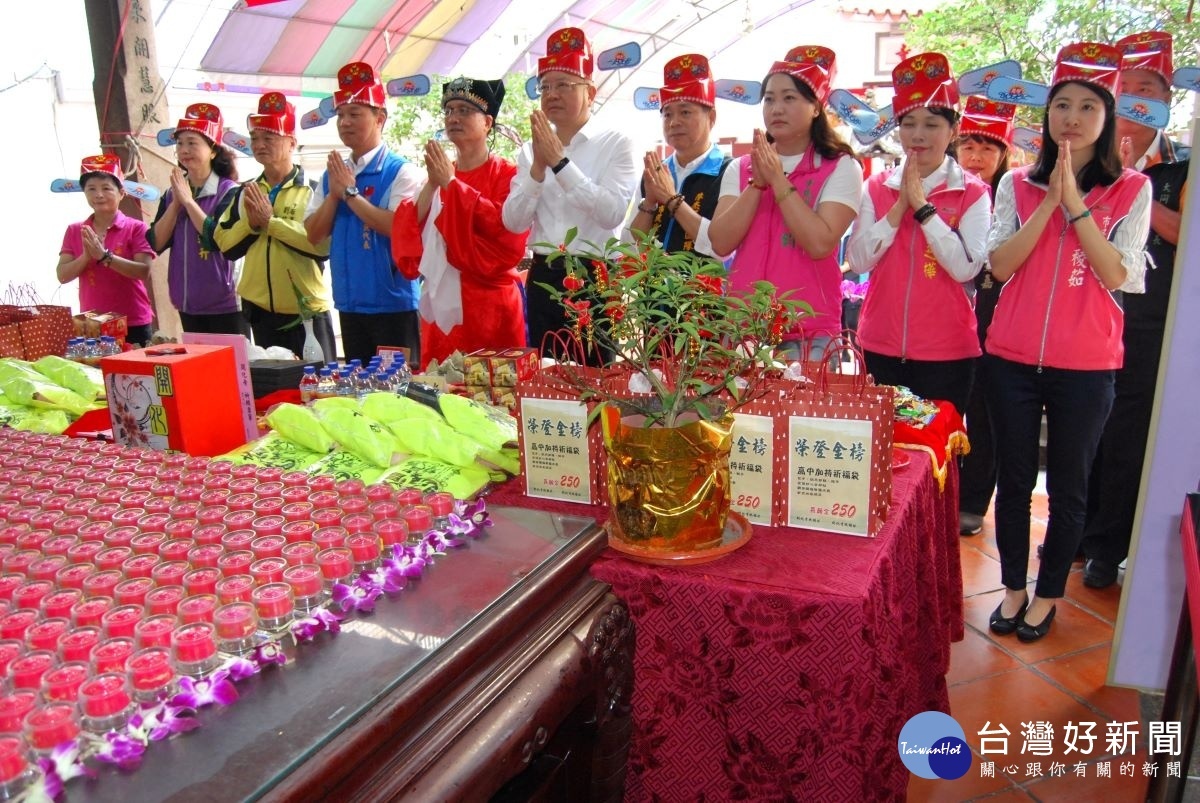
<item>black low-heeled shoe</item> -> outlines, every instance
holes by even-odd
[[[1026,643],[1034,642],[1046,636],[1049,631],[1056,614],[1056,606],[1052,606],[1049,612],[1047,613],[1042,622],[1035,626],[1028,623],[1022,617],[1016,628],[1016,632],[1019,640]]]
[[[989,627],[992,632],[998,635],[1008,635],[1017,630],[1019,624],[1022,620],[1029,603],[1028,597],[1013,617],[1003,617],[1002,612],[1003,601],[998,606],[989,618]]]

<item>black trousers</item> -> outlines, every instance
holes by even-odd
[[[1100,441],[1099,449],[1092,467],[1089,487],[1087,513],[1082,550],[1087,557],[1117,564],[1124,560],[1128,554],[1144,464],[1163,338],[1163,331],[1126,329],[1124,333],[1125,355],[1124,365],[1116,374],[1114,403]]]
[[[928,400],[949,400],[961,414],[965,410],[975,371],[977,358],[943,361],[906,360],[869,351],[864,351],[867,370],[872,374],[877,384],[898,385],[906,386],[916,394]]]
[[[296,315],[273,312],[242,299],[243,313],[253,333],[254,343],[263,348],[278,346],[290,349],[296,356],[301,356],[305,339],[305,331],[301,324],[286,330],[280,328],[295,321]],[[314,334],[321,347],[327,362],[337,360],[337,352],[330,311],[326,311],[317,315],[312,319]]]
[[[226,334],[239,334],[248,338],[252,332],[241,311],[217,314],[192,314],[179,311],[181,321],[184,332]]]
[[[374,355],[379,346],[401,346],[409,349],[409,364],[415,367],[420,366],[420,333],[419,312],[413,311],[368,314],[339,311],[343,350],[346,361],[357,358],[365,363]]]
[[[564,349],[561,342],[572,340],[574,336],[562,304],[553,298],[548,290],[540,285],[545,284],[562,291],[565,274],[562,261],[548,262],[544,255],[534,254],[526,282],[526,305],[529,345],[540,350],[543,356],[553,356],[579,360],[579,354],[571,347]],[[611,362],[613,356],[610,350],[585,348],[585,358],[588,365],[595,366]],[[593,330],[607,326],[607,320],[599,313],[597,302],[593,301]]]
[[[989,355],[984,357],[984,369],[993,392],[993,415],[999,464],[995,510],[997,543],[1001,560],[1003,586],[1014,591],[1026,588],[1030,540],[1031,495],[1037,481],[1040,431],[1043,410],[1047,420],[1047,457],[1046,484],[1049,501],[1049,516],[1035,592],[1039,598],[1062,598],[1072,561],[1082,540],[1088,492],[1088,476],[1114,396],[1114,370],[1084,371],[1036,367]]]

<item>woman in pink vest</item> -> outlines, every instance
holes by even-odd
[[[994,395],[993,419],[999,455],[995,521],[1006,597],[990,617],[990,630],[1032,643],[1048,633],[1083,532],[1089,471],[1113,400],[1115,370],[1123,364],[1123,313],[1113,292],[1144,292],[1145,245],[1149,229],[1150,185],[1144,175],[1122,167],[1115,134],[1114,97],[1119,78],[1121,52],[1107,44],[1077,43],[1064,47],[1058,54],[1043,125],[1043,147],[1034,166],[1009,172],[999,184],[989,245],[991,270],[997,280],[1005,281],[986,343],[985,370]],[[1037,479],[1040,423],[1044,409],[1048,429],[1046,483],[1049,494],[1049,519],[1033,599],[1025,591],[1030,542],[1030,499]]]
[[[950,154],[958,133],[958,90],[945,56],[926,52],[902,61],[893,71],[894,94],[893,107],[905,156],[902,165],[869,178],[846,256],[853,271],[872,271],[857,333],[870,371],[880,384],[903,385],[924,398],[951,401],[961,413],[965,408],[980,348],[970,284],[984,263],[991,208],[989,189],[980,179],[962,169]]]
[[[861,195],[862,169],[848,144],[838,137],[827,120],[824,106],[835,72],[835,53],[819,45],[794,47],[781,62],[773,64],[764,82],[763,111],[765,129],[754,131],[752,151],[725,170],[709,234],[715,253],[723,257],[737,250],[730,270],[730,292],[748,293],[757,281],[765,280],[812,306],[813,316],[802,319],[800,327],[784,336],[783,356],[790,358],[801,356],[800,342],[810,341],[811,354],[820,357],[832,334],[841,330],[841,273],[836,254],[842,237],[854,219]]]

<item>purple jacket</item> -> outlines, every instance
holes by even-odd
[[[238,310],[238,305],[234,277],[234,263],[222,255],[211,238],[212,226],[206,225],[204,232],[198,232],[188,216],[180,213],[170,237],[165,242],[153,244],[160,254],[170,248],[168,260],[168,284],[171,303],[182,312],[197,315],[229,313]],[[196,201],[209,219],[214,221],[220,204],[237,185],[233,180],[217,178],[215,172],[201,189]],[[159,219],[171,202],[172,190],[168,189],[161,199],[155,221]]]

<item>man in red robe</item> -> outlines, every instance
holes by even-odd
[[[420,302],[422,358],[443,360],[456,350],[467,353],[480,349],[524,347],[526,341],[523,294],[516,266],[524,255],[528,232],[510,233],[502,222],[501,211],[517,167],[489,151],[488,144],[505,91],[503,82],[460,78],[443,85],[443,106],[446,134],[457,150],[457,159],[452,163],[439,144],[429,140],[424,149],[429,180],[415,201],[403,201],[394,216],[391,241],[395,262],[406,278],[424,277]]]

